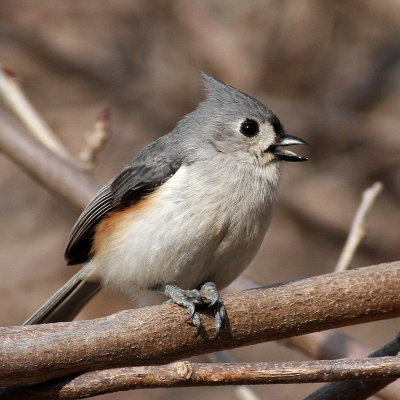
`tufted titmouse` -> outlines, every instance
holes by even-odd
[[[119,174],[101,189],[85,209],[73,227],[65,253],[68,265],[85,263],[84,267],[72,278],[24,324],[33,324],[72,320],[84,304],[104,286],[110,286],[121,290],[132,296],[143,290],[162,292],[174,302],[187,310],[193,323],[199,332],[201,321],[197,309],[203,305],[214,309],[217,336],[224,324],[226,312],[216,287],[223,288],[235,279],[250,262],[259,248],[271,219],[272,205],[278,182],[280,161],[303,161],[307,159],[280,147],[307,143],[302,139],[286,134],[278,118],[263,104],[229,85],[203,73],[203,82],[207,95],[206,100],[179,122],[174,130],[151,143]]]

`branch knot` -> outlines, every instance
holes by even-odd
[[[182,361],[174,364],[174,368],[176,373],[179,378],[186,379],[190,379],[193,373],[193,369],[191,363],[188,361]]]

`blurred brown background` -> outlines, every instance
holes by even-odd
[[[262,100],[278,115],[288,131],[309,141],[312,146],[298,150],[311,158],[307,163],[285,165],[273,222],[262,248],[245,275],[265,284],[331,272],[342,247],[362,191],[376,180],[382,181],[385,187],[369,218],[369,232],[352,265],[360,266],[400,259],[400,153],[400,3],[394,0],[370,1],[277,0],[259,1],[163,1],[127,0],[103,1],[1,0],[0,5],[0,62],[12,68],[32,101],[73,154],[77,154],[99,111],[106,105],[112,110],[113,137],[101,154],[94,176],[101,184],[119,171],[144,145],[170,130],[181,116],[193,109],[202,97],[199,79],[199,69],[209,73]],[[63,251],[70,229],[79,212],[34,182],[5,157],[0,157],[1,223],[0,227],[1,291],[0,316],[2,325],[19,325],[77,269],[64,267]],[[232,387],[141,391],[114,394],[100,397],[106,399],[203,399],[206,395],[218,399],[232,399]],[[237,361],[256,361],[304,359],[303,355],[273,343],[234,350]],[[347,332],[376,348],[395,335],[399,320],[392,320],[346,328]],[[117,293],[100,294],[81,314],[81,318],[91,318],[131,306]],[[256,388],[262,399],[299,399],[318,385],[274,386]]]

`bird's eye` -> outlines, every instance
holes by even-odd
[[[254,120],[250,119],[246,119],[241,125],[240,130],[240,132],[244,135],[248,137],[253,137],[257,135],[259,131],[259,123]]]

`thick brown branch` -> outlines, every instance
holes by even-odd
[[[62,159],[37,141],[30,135],[11,117],[7,113],[0,109],[0,150],[10,157],[14,161],[26,172],[46,187],[62,197],[78,208],[83,208],[94,195],[99,186],[76,166],[72,163]]]
[[[116,391],[146,388],[163,388],[193,386],[207,386],[245,384],[307,383],[359,379],[369,379],[396,378],[400,377],[400,357],[384,357],[372,359],[350,359],[294,362],[246,363],[234,363],[224,364],[179,362],[167,365],[112,369],[90,372],[49,382],[5,389],[0,395],[17,400],[38,399],[80,399]]]
[[[281,340],[280,343],[300,351],[314,359],[361,358],[373,351],[352,337],[337,329],[320,332],[316,332],[305,335],[297,336]],[[387,400],[400,400],[400,380],[393,382],[383,382],[387,386],[383,387],[375,395],[380,398]],[[254,281],[241,276],[230,285],[228,289],[235,290],[242,290],[262,286]],[[400,348],[400,336],[398,335],[394,342],[391,342],[392,348],[388,349],[385,345],[384,347],[387,352],[377,354],[377,356],[384,356],[397,355]],[[227,353],[225,350],[214,354]],[[220,362],[229,362],[222,360],[217,360]],[[228,361],[233,363],[233,360]]]
[[[162,364],[195,355],[222,349],[230,348],[358,323],[400,316],[400,261],[345,272],[315,277],[267,289],[256,289],[225,295],[225,301],[230,321],[218,340],[214,342],[214,322],[212,316],[203,316],[205,330],[196,338],[193,326],[185,322],[187,314],[176,305],[170,304],[121,312],[107,317],[94,320],[34,326],[0,328],[0,384],[4,386],[54,378],[91,370],[126,366]]]

